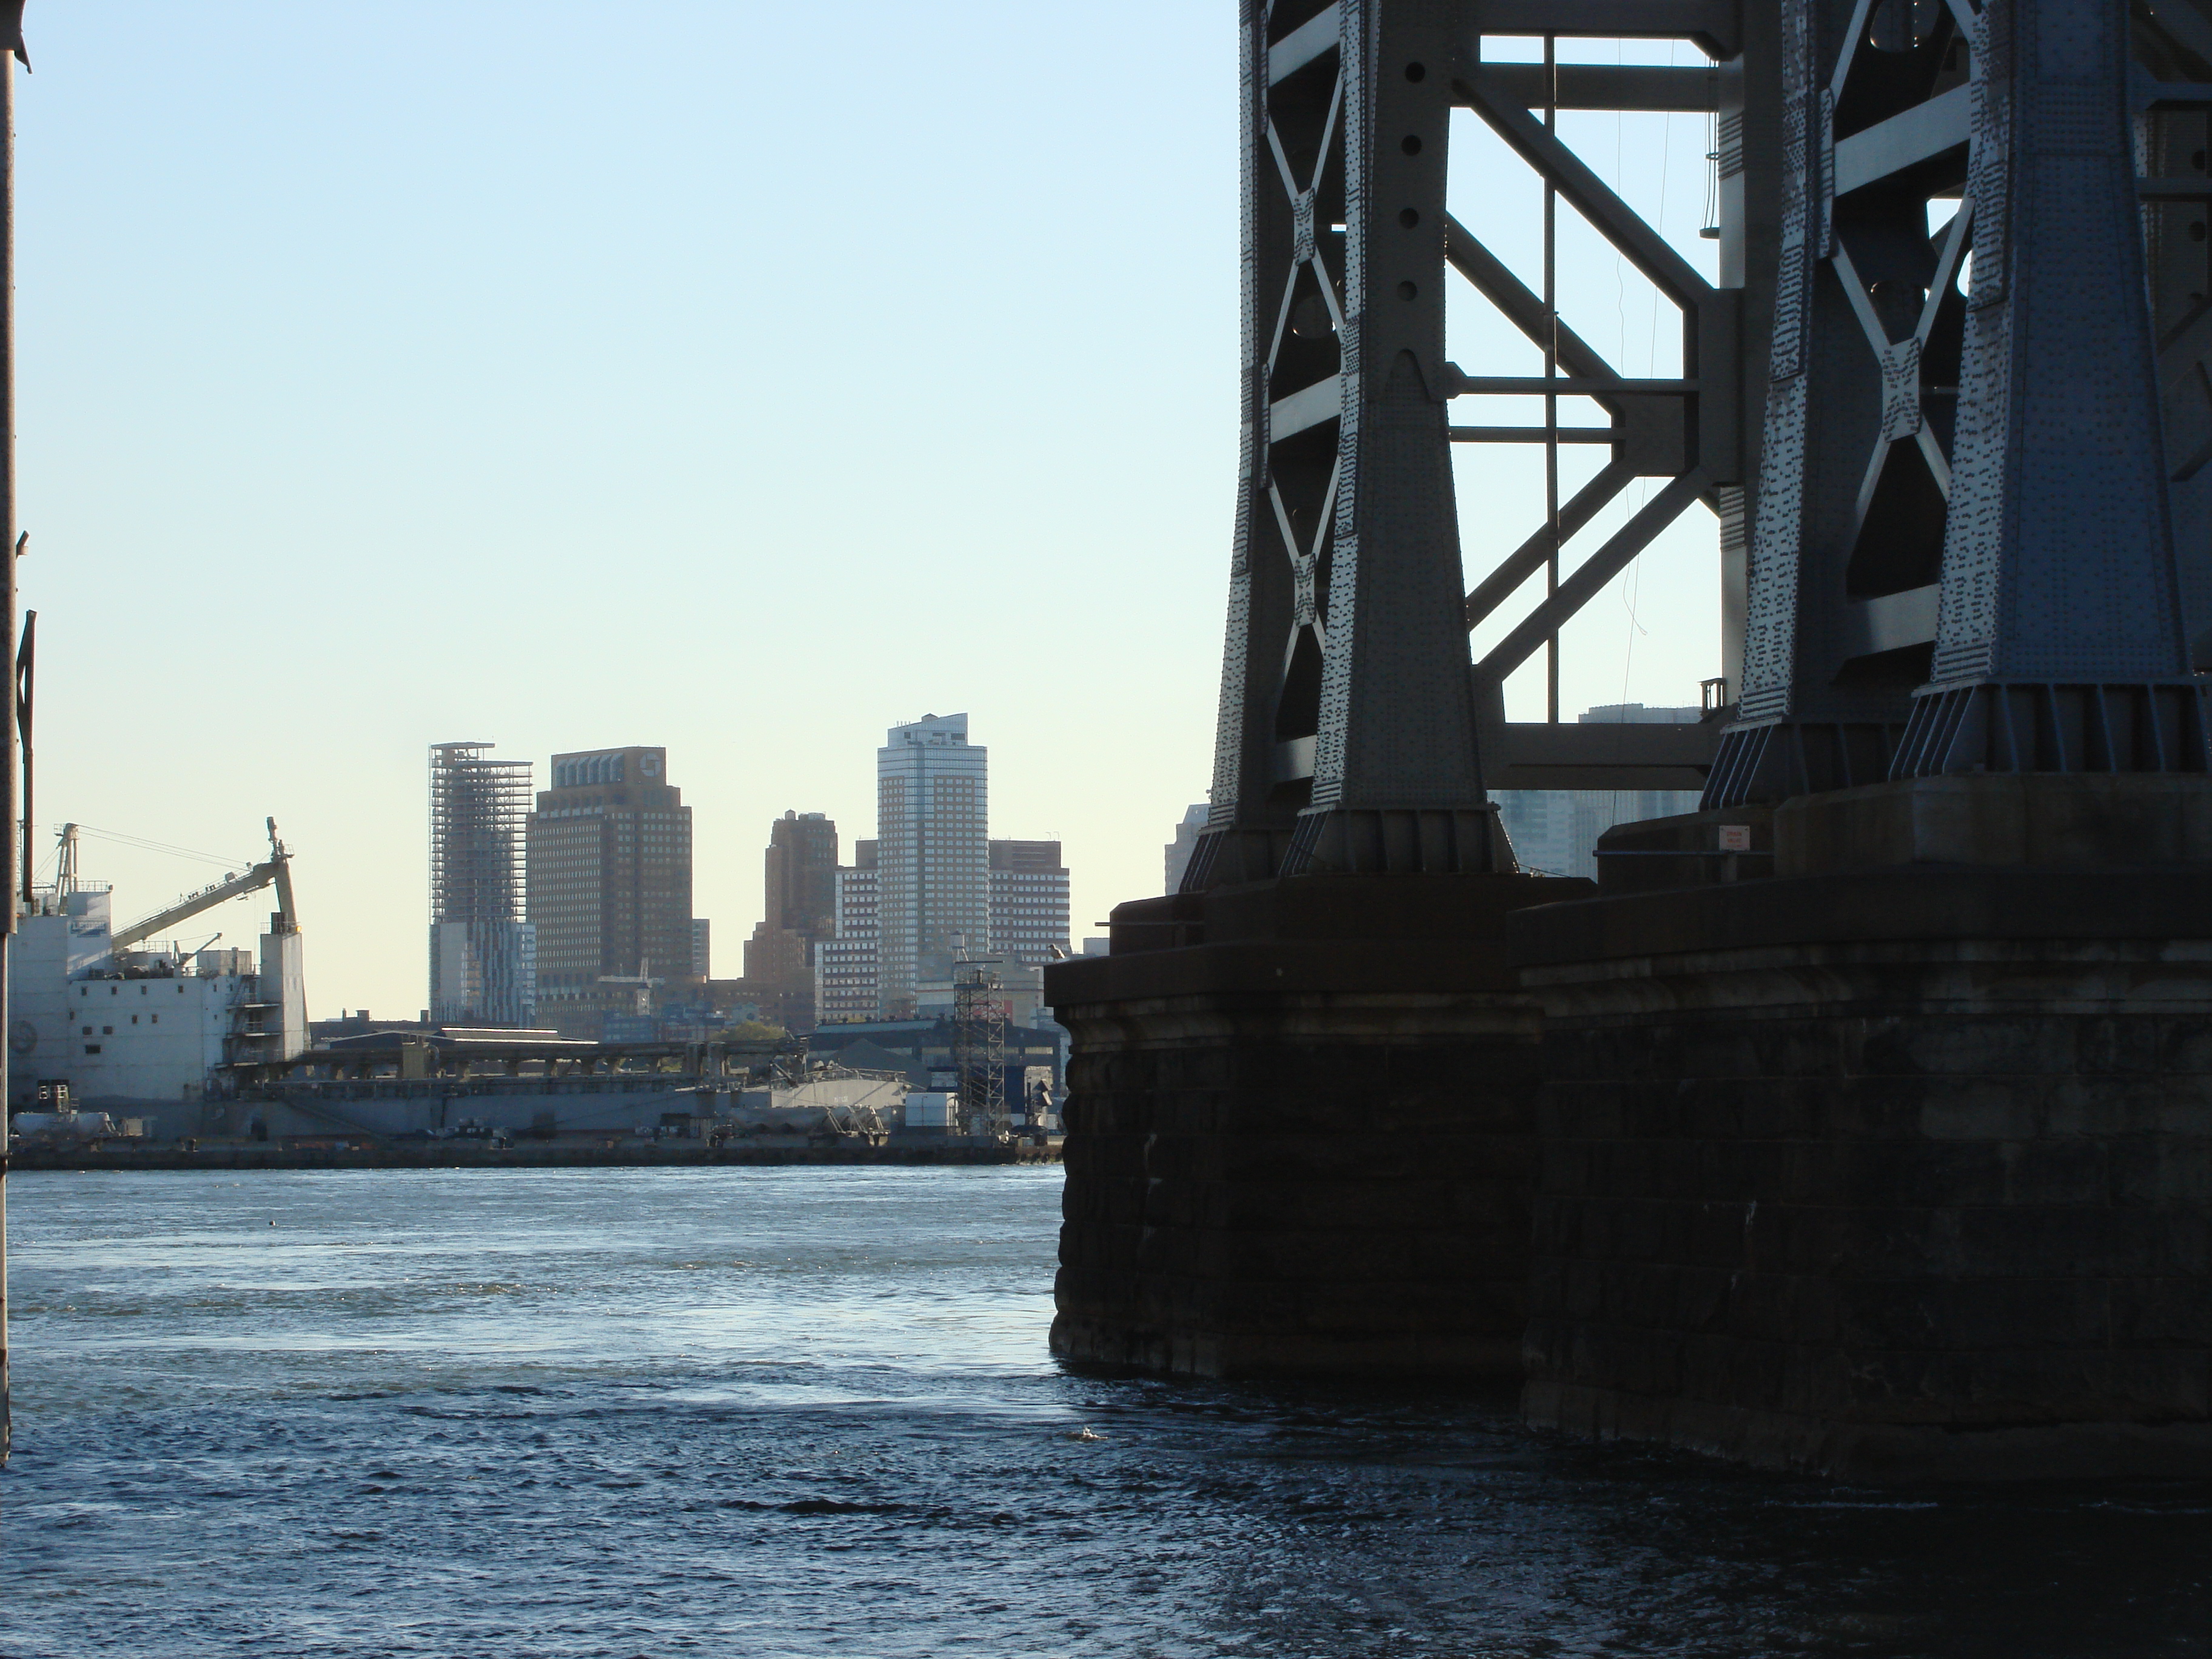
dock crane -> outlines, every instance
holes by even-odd
[[[278,837],[273,817],[266,821],[272,856],[246,871],[181,899],[176,903],[114,934],[113,946],[120,950],[143,942],[198,914],[233,899],[274,884],[278,908],[272,916],[272,933],[289,934],[298,932],[289,870],[290,851]]]
[[[638,974],[631,975],[600,975],[596,981],[602,985],[634,987],[636,1013],[649,1016],[653,1012],[653,993],[667,982],[665,979],[650,975],[650,957],[641,957]]]

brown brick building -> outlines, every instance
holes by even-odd
[[[571,1035],[597,1037],[602,1015],[636,1012],[642,991],[655,1006],[695,1000],[700,990],[693,951],[691,812],[668,780],[665,748],[630,747],[555,755],[551,763],[552,788],[539,792],[526,827],[528,915],[537,931],[538,1018]]]
[[[762,1002],[764,1018],[801,1032],[813,1026],[815,1012],[814,944],[835,933],[839,842],[836,823],[823,814],[788,811],[772,823],[770,841],[765,854],[765,914],[744,948],[744,983]]]

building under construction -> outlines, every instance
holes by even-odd
[[[530,762],[488,759],[491,744],[456,742],[432,745],[429,758],[430,927],[429,932],[430,1013],[434,1021],[489,1026],[527,1027],[536,1018],[535,939],[525,910],[525,830],[533,797]]]

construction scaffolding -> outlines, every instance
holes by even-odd
[[[953,1058],[958,1084],[961,1121],[971,1133],[996,1139],[1012,1133],[1006,1096],[1006,1033],[1011,1009],[1000,976],[989,962],[963,962],[955,963]]]
[[[489,760],[489,743],[449,743],[432,745],[429,760],[430,921],[429,980],[432,1018],[441,1021],[518,1026],[529,1024],[535,1010],[535,941],[526,915],[525,834],[534,793],[530,762]]]

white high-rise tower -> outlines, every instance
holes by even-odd
[[[911,1017],[920,981],[947,978],[958,939],[980,951],[989,939],[991,881],[988,836],[987,749],[969,744],[967,715],[923,718],[890,729],[878,757],[878,784],[877,854],[882,1009],[885,1018]]]

